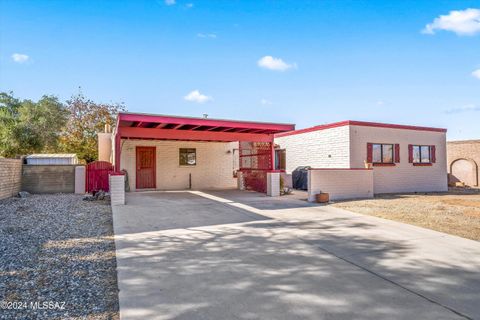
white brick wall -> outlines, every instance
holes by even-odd
[[[110,196],[111,200],[111,204],[112,206],[119,205],[124,205],[125,203],[125,176],[123,175],[110,175],[109,178]]]
[[[187,189],[189,186],[189,174],[192,174],[192,189],[216,189],[237,188],[237,180],[233,177],[234,163],[238,164],[238,159],[234,162],[234,157],[238,157],[238,152],[233,153],[233,149],[238,149],[238,143],[182,141],[129,140],[122,140],[121,164],[121,168],[128,170],[130,190],[136,191],[136,146],[156,146],[156,185],[158,190],[172,190]],[[197,164],[195,167],[179,166],[179,148],[196,148]]]
[[[358,198],[372,198],[374,187],[373,170],[352,170],[346,169],[342,170],[328,169],[322,169],[318,170],[309,170],[308,175],[308,201],[315,201],[315,195],[321,192],[325,193],[329,193],[330,200],[353,199]]]
[[[311,166],[315,168],[349,168],[350,164],[350,138],[348,126],[327,129],[280,137],[275,137],[275,144],[278,144],[282,149],[286,149],[286,169],[287,173],[291,173],[297,166]]]
[[[377,143],[400,144],[400,162],[391,167],[374,167],[374,193],[422,192],[448,191],[447,176],[446,153],[446,134],[442,132],[412,130],[359,126],[350,126],[350,139],[351,143],[350,147],[351,161],[350,166],[353,168],[363,167],[367,156],[367,143]],[[419,145],[436,145],[436,162],[431,166],[415,166],[408,162],[408,144]]]

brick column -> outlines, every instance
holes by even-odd
[[[112,206],[119,205],[124,205],[125,203],[125,176],[123,175],[110,175],[109,178],[110,196],[111,200],[111,204]]]
[[[267,175],[267,196],[270,196],[275,197],[280,196],[280,172],[268,172]]]

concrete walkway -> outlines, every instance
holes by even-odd
[[[269,198],[257,193],[234,191],[216,192],[160,192],[127,194],[127,205],[113,208],[120,295],[120,313],[122,319],[373,319],[480,319],[480,243],[400,223],[357,214],[326,206],[318,206],[293,198]]]

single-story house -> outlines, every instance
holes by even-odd
[[[325,169],[336,169],[358,171],[365,169],[373,169],[371,174],[373,179],[373,193],[428,192],[440,192],[448,190],[446,157],[446,129],[356,121],[342,121],[289,132],[276,134],[275,139],[277,157],[285,160],[277,162],[277,169],[285,170],[288,175],[296,168],[300,166],[310,166],[315,169],[320,169],[324,171],[316,175],[329,175],[324,185],[327,190],[335,187],[336,182],[352,189],[352,185],[330,175]],[[353,184],[355,178],[351,175],[357,175],[358,184],[365,183],[366,173],[355,172],[349,174],[345,177]]]
[[[316,192],[329,192],[332,199],[371,197],[375,193],[447,191],[446,150],[446,129],[352,121],[347,121],[296,130],[293,124],[254,122],[132,113],[123,112],[118,114],[116,127],[111,136],[111,152],[101,154],[109,154],[117,172],[123,169],[127,172],[130,190],[147,190],[210,189],[243,188],[275,194],[272,190],[281,179],[286,179],[297,166],[310,166],[309,177],[309,199],[312,200]],[[103,134],[102,148],[108,145]]]

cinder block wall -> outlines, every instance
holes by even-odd
[[[0,158],[0,199],[2,199],[13,196],[20,191],[21,187],[22,165],[22,159],[12,159]]]
[[[374,190],[373,170],[363,169],[313,169],[308,171],[308,201],[315,201],[315,195],[321,192],[324,193],[329,193],[330,200],[352,199],[359,198],[372,198]]]
[[[32,193],[40,194],[41,193],[74,193],[75,189],[75,169],[76,165],[23,165],[22,182],[22,190]]]
[[[456,181],[462,181],[471,186],[478,186],[479,184],[480,149],[480,140],[466,140],[462,141],[451,141],[447,142],[447,157],[448,171]]]
[[[315,168],[350,168],[350,137],[348,125],[340,127],[289,135],[289,134],[282,136],[282,134],[276,136],[274,140],[280,149],[286,149],[286,172],[290,173],[299,166],[311,166]]]

